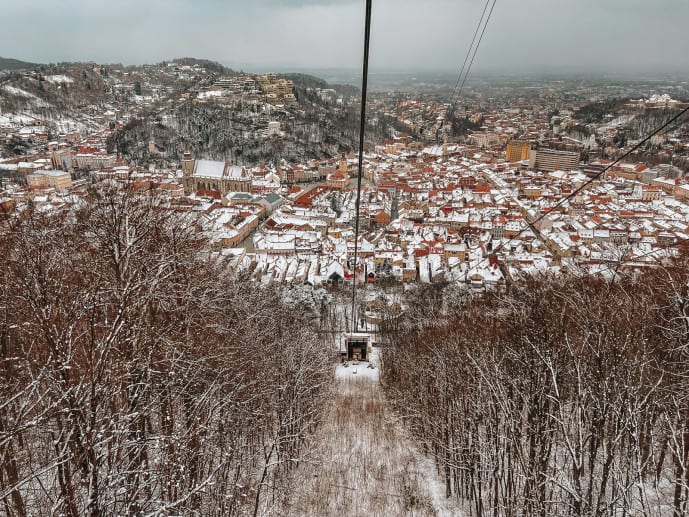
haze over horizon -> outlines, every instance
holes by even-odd
[[[49,0],[6,4],[6,20],[10,21],[0,34],[2,56],[35,62],[88,61],[134,64],[151,63],[186,56],[212,59],[237,69],[266,70],[358,69],[361,63],[364,0],[260,0],[253,2],[206,0],[122,0],[117,7],[99,0],[66,0],[58,4]],[[689,34],[684,29],[684,21],[689,18],[689,2],[682,0],[502,0],[497,3],[474,64],[474,72],[585,72],[620,74],[642,72],[689,71]],[[371,50],[371,71],[453,71],[460,67],[485,3],[479,0],[424,0],[422,8],[415,0],[378,0],[374,2]]]

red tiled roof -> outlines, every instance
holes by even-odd
[[[221,195],[219,191],[209,190],[201,190],[197,191],[197,196],[206,197],[210,197],[216,199],[221,199]]]

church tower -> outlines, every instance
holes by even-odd
[[[183,154],[182,167],[183,175],[186,177],[192,175],[194,170],[195,160],[192,158],[191,153],[188,147],[186,147]]]
[[[194,183],[193,176],[195,165],[195,161],[192,157],[188,147],[184,150],[182,163],[183,183],[185,194],[189,194],[196,190]]]
[[[344,176],[348,176],[348,164],[345,156],[343,155],[339,163],[339,172],[343,174]]]

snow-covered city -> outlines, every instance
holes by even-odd
[[[689,155],[689,4],[673,0],[622,2],[415,0],[290,0],[214,2],[123,0],[115,7],[96,2],[8,2],[0,38],[0,330],[0,517],[354,516],[483,517],[689,517]]]

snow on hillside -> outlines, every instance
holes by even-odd
[[[5,113],[0,116],[0,127],[4,127],[11,128],[16,126],[20,127],[24,125],[34,123],[35,118],[25,114],[17,113]]]
[[[73,79],[72,78],[65,75],[54,75],[46,76],[45,79],[47,81],[54,84],[73,83]]]
[[[94,121],[89,123],[88,119],[81,120],[63,115],[51,116],[44,116],[33,113],[29,110],[24,112],[9,112],[0,114],[0,127],[19,131],[26,126],[32,126],[39,120],[52,129],[60,133],[78,132],[87,133],[98,128],[98,123]]]
[[[12,95],[18,96],[26,98],[31,99],[30,104],[35,107],[48,107],[51,105],[35,95],[24,90],[10,85],[3,85],[3,90]]]

